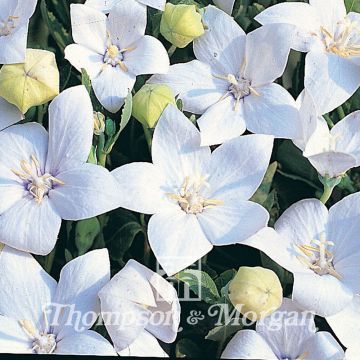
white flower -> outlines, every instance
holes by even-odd
[[[213,0],[213,2],[217,7],[225,12],[230,15],[232,14],[233,9],[235,1],[236,0]]]
[[[18,122],[24,118],[23,114],[19,111],[17,107],[11,104],[4,99],[0,97],[0,131]]]
[[[25,55],[27,40],[29,20],[36,8],[37,0],[2,0],[0,3],[0,64],[6,64],[21,63],[25,61]]]
[[[128,93],[133,88],[137,75],[160,73],[167,73],[169,65],[169,60],[166,50],[159,40],[148,35],[144,35],[147,21],[146,6],[141,4],[134,0],[122,0],[112,9],[108,18],[101,12],[85,5],[71,4],[72,35],[76,44],[71,44],[65,48],[65,58],[78,70],[85,68],[91,78],[94,91],[101,104],[108,110],[115,113],[121,108]]]
[[[346,308],[351,302],[356,294],[360,293],[360,250],[358,242],[358,237],[360,224],[356,220],[360,213],[360,193],[355,193],[344,198],[328,210],[318,199],[308,199],[300,201],[290,207],[283,213],[275,224],[276,232],[268,228],[248,240],[246,244],[254,247],[264,252],[271,258],[294,275],[294,282],[292,298],[303,308],[324,317],[333,315]]]
[[[345,360],[358,360],[360,355],[360,347],[358,344],[356,347],[352,348],[346,350],[345,356]]]
[[[134,260],[129,260],[123,269],[117,273],[105,287],[100,291],[99,295],[101,302],[101,311],[105,325],[117,351],[123,356],[152,356],[163,357],[167,356],[160,346],[156,338],[167,343],[172,343],[176,339],[180,318],[180,306],[176,291],[173,286],[160,276]],[[118,318],[114,317],[106,318],[110,313],[117,313],[122,315]]]
[[[353,352],[353,359],[358,359],[360,355],[360,295],[356,295],[350,305],[343,310],[336,314],[326,318],[327,321],[335,334],[344,346],[348,348],[347,355],[346,359],[350,358],[350,353]],[[355,354],[357,355],[355,358]]]
[[[98,250],[92,251],[71,261],[63,267],[58,284],[51,276],[45,272],[35,259],[30,255],[5,246],[0,255],[0,298],[0,353],[41,353],[95,355],[116,355],[112,345],[98,333],[90,330],[100,312],[100,305],[97,293],[110,280],[110,264],[107,250]],[[85,315],[89,313],[95,314],[91,319]]]
[[[297,35],[294,39],[293,47],[299,51],[308,52],[305,63],[305,87],[314,99],[320,114],[328,113],[349,99],[360,86],[360,14],[353,12],[346,14],[346,8],[343,0],[309,0],[310,4],[297,2],[277,4],[263,11],[255,19],[262,24],[277,24],[279,30],[283,29],[283,37],[289,38],[287,27],[290,23],[297,27]]]
[[[325,119],[318,115],[315,104],[306,91],[299,96],[301,125],[303,130],[301,139],[294,140],[294,143],[303,151],[303,155],[308,158],[311,163],[316,169],[320,175],[334,178],[343,174],[351,168],[360,166],[360,110],[349,115],[340,121],[330,130]]]
[[[291,39],[279,38],[278,27],[270,25],[254,31],[246,35],[239,25],[227,14],[213,6],[208,6],[203,16],[203,21],[207,28],[204,35],[194,40],[194,52],[197,59],[185,64],[177,64],[170,67],[168,74],[151,77],[150,83],[167,83],[183,101],[184,110],[197,114],[203,114],[198,122],[201,132],[201,145],[208,145],[218,144],[241,135],[247,129],[254,133],[269,134],[277,137],[294,138],[298,137],[298,111],[293,98],[284,88],[273,82],[277,78],[281,76],[285,68],[290,49]]]
[[[85,5],[92,7],[96,9],[105,13],[109,13],[114,6],[118,3],[124,0],[86,0]],[[164,10],[165,6],[166,0],[136,0],[140,3],[147,6],[160,10]]]
[[[335,360],[344,360],[344,352],[340,346],[329,332],[316,332],[316,328],[313,315],[302,311],[289,299],[284,298],[282,307],[270,316],[265,318],[256,324],[256,331],[252,330],[241,330],[230,341],[222,354],[222,358],[237,359],[255,359],[280,360],[284,359]]]
[[[192,123],[174,106],[168,105],[160,119],[154,133],[152,148],[153,163],[131,163],[112,171],[119,184],[120,206],[128,209],[146,214],[153,214],[148,225],[148,234],[150,245],[156,257],[168,275],[174,274],[188,266],[209,252],[214,245],[226,245],[235,243],[247,238],[266,225],[269,217],[267,212],[261,205],[248,201],[260,184],[267,168],[272,150],[273,137],[264,135],[251,135],[237,138],[222,145],[211,154],[209,147],[200,147],[200,133]]]
[[[61,219],[78,220],[92,217],[109,211],[117,207],[116,198],[116,182],[110,173],[103,167],[86,163],[91,149],[93,132],[93,111],[90,98],[84,86],[79,86],[66,90],[54,99],[49,108],[49,134],[40,124],[32,123],[14,125],[0,132],[0,199],[0,237],[2,242],[17,249],[42,255],[47,254],[54,248],[61,224]]]

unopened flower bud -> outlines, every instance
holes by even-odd
[[[201,16],[197,11],[195,5],[178,4],[178,5],[167,3],[161,19],[160,30],[161,34],[171,43],[178,48],[183,48],[185,47],[196,38],[204,34],[204,28]]]
[[[59,72],[56,64],[55,55],[51,52],[43,50],[31,49],[27,49],[25,63],[4,65],[0,71],[0,96],[18,107],[21,112],[25,113],[30,107],[40,105],[48,102],[59,94]]]
[[[94,134],[97,135],[101,135],[105,130],[105,116],[100,112],[95,112],[94,110],[93,114],[94,120]]]
[[[234,307],[244,316],[253,321],[259,320],[271,314],[281,306],[283,297],[282,288],[281,284],[276,274],[271,270],[260,267],[240,267],[238,272],[229,285],[229,298]]]
[[[150,128],[154,128],[156,124],[165,108],[166,108],[168,104],[176,104],[174,95],[172,90],[169,86],[160,84],[145,84],[135,95],[133,98],[133,104],[132,115],[140,122],[144,125]]]

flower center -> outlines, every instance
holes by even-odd
[[[207,199],[204,195],[204,188],[209,188],[209,184],[207,182],[207,176],[196,176],[194,177],[186,176],[182,186],[177,193],[167,195],[173,200],[175,200],[183,211],[189,214],[196,214],[200,213],[204,211],[204,209],[210,208],[218,205],[222,205],[224,203],[222,201],[213,199]]]
[[[54,186],[54,184],[63,185],[65,183],[58,179],[47,173],[43,174],[42,173],[40,164],[36,157],[33,154],[31,157],[31,161],[24,160],[20,161],[20,166],[21,170],[11,169],[11,171],[23,181],[26,187],[29,192],[34,198],[37,203],[41,203],[43,199]]]
[[[221,75],[212,75],[215,77],[227,81],[229,84],[228,91],[221,97],[219,101],[220,101],[229,96],[233,96],[235,100],[234,111],[238,110],[239,101],[248,95],[253,94],[260,97],[260,95],[251,85],[251,81],[244,78],[238,75],[229,74],[225,76]]]
[[[0,20],[0,37],[2,36],[6,36],[10,35],[12,31],[16,28],[15,21],[19,18],[14,16],[10,16],[5,20]]]
[[[345,19],[337,23],[337,27],[333,35],[326,28],[322,27],[320,28],[321,37],[327,51],[331,52],[344,58],[352,56],[360,56],[360,26],[357,22],[353,22],[348,19]]]
[[[45,332],[39,332],[34,326],[31,321],[27,320],[21,320],[19,322],[24,331],[29,337],[29,338],[33,340],[33,344],[32,351],[34,351],[38,354],[49,354],[53,353],[56,347],[56,338],[54,334],[48,334]]]
[[[330,246],[334,246],[333,242],[324,239],[323,233],[320,240],[314,240],[310,241],[316,246],[304,245],[296,245],[297,252],[301,255],[296,257],[305,265],[312,270],[317,274],[322,275],[328,274],[333,276],[340,280],[342,278],[340,274],[337,273],[333,265],[333,261],[334,257],[332,253],[327,249]]]

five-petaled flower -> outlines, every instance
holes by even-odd
[[[153,214],[148,225],[148,234],[150,245],[156,257],[168,275],[175,274],[208,253],[214,245],[226,245],[240,242],[265,227],[269,218],[268,212],[259,204],[248,201],[260,184],[268,166],[273,144],[273,137],[268,135],[250,135],[237,138],[224,144],[211,153],[210,147],[200,147],[200,133],[192,123],[173,105],[169,105],[164,111],[155,129],[152,146],[152,155],[153,163],[131,163],[114,170],[112,174],[118,179],[119,206],[146,214]]]
[[[90,98],[84,86],[79,86],[66,90],[54,99],[49,108],[49,133],[38,123],[29,123],[12,126],[0,132],[0,141],[2,145],[0,151],[0,237],[2,242],[17,249],[42,255],[46,255],[54,248],[61,225],[61,219],[78,220],[93,217],[111,210],[117,207],[116,192],[116,181],[106,169],[100,166],[86,163],[91,149],[93,133],[93,111]]]
[[[92,7],[105,13],[109,13],[111,10],[115,5],[124,0],[86,0],[85,5]],[[164,10],[165,6],[166,0],[136,0],[140,3],[147,6],[160,10]]]
[[[295,2],[277,4],[263,11],[255,19],[262,24],[276,24],[283,38],[289,38],[288,24],[296,25],[297,31],[293,39],[292,47],[299,51],[308,52],[305,63],[305,87],[313,98],[320,114],[328,113],[342,104],[351,97],[360,86],[360,14],[353,12],[346,14],[346,8],[343,0],[309,0],[310,4]]]
[[[160,73],[167,73],[169,66],[169,60],[166,50],[159,40],[145,34],[147,19],[146,6],[141,4],[134,0],[122,0],[112,9],[108,17],[103,13],[88,6],[77,4],[71,4],[72,35],[76,44],[71,44],[65,48],[65,57],[79,72],[83,67],[90,76],[95,94],[102,105],[111,112],[115,113],[121,108],[128,93],[134,86],[137,75]]]
[[[268,134],[284,138],[297,138],[299,129],[298,112],[293,98],[284,88],[273,82],[283,74],[287,62],[292,37],[278,39],[279,35],[278,26],[269,25],[256,30],[247,35],[241,28],[230,16],[213,6],[209,6],[204,10],[203,21],[206,27],[205,34],[194,40],[194,52],[197,59],[184,64],[172,65],[166,75],[154,75],[149,81],[153,83],[165,83],[173,88],[174,92],[183,100],[184,110],[197,114],[203,114],[198,122],[201,132],[201,145],[210,145],[219,144],[243,134],[246,128],[252,132],[262,134]],[[288,25],[290,36],[294,26]]]

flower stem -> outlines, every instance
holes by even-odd
[[[327,202],[330,198],[335,187],[336,186],[329,186],[329,185],[325,183],[324,186],[324,190],[322,195],[320,199],[320,201],[324,204],[328,203]]]
[[[147,128],[144,124],[143,127],[145,138],[147,142],[149,149],[149,150],[151,154],[152,140],[152,136],[150,131],[149,128]]]
[[[173,55],[177,48],[175,45],[173,45],[168,49],[167,53],[168,51],[168,56],[171,57]]]

